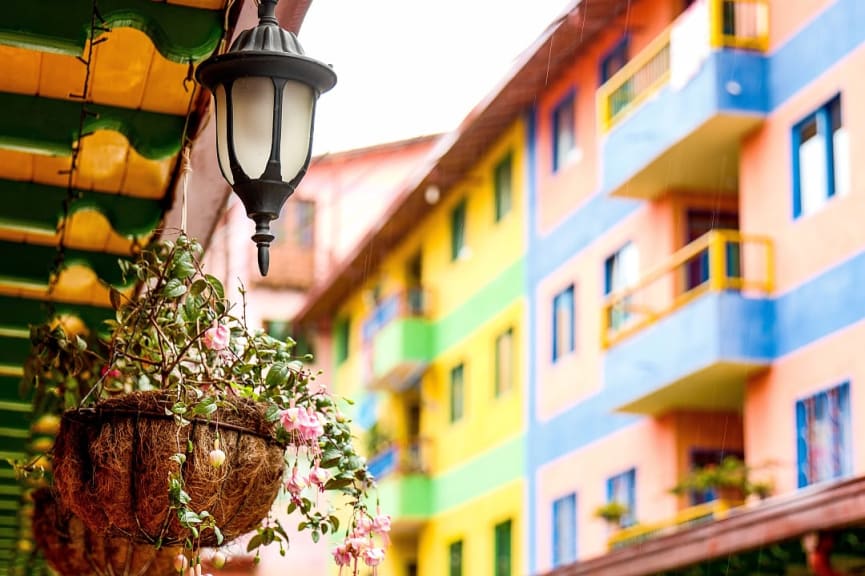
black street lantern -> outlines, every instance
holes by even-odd
[[[256,228],[252,240],[258,245],[258,262],[261,275],[267,275],[269,264],[269,246],[274,237],[270,230],[270,221],[279,217],[282,206],[304,176],[310,160],[315,106],[318,96],[336,85],[336,75],[330,67],[305,55],[295,35],[280,27],[275,16],[276,0],[261,0],[258,7],[259,25],[241,32],[228,51],[200,63],[196,74],[198,81],[210,89],[215,99],[218,160],[222,174],[242,201]]]

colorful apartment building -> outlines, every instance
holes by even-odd
[[[379,478],[381,507],[394,516],[392,545],[382,574],[443,574],[456,569],[468,574],[517,574],[523,561],[520,542],[525,520],[524,389],[521,345],[525,342],[524,259],[525,193],[520,175],[525,173],[525,125],[519,120],[498,128],[500,134],[477,151],[476,161],[466,165],[463,148],[471,137],[451,146],[446,138],[432,157],[440,169],[434,184],[427,169],[389,209],[381,227],[371,234],[327,282],[315,289],[297,319],[304,324],[332,319],[335,391],[358,400],[354,417],[362,425],[371,470]]]
[[[520,58],[511,74],[437,148],[385,214],[381,223],[310,296],[296,320],[332,332],[338,391],[363,399],[355,411],[381,482],[382,506],[395,517],[395,545],[383,574],[397,576],[548,574],[562,575],[731,574],[806,572],[826,576],[862,566],[865,507],[857,496],[865,485],[858,387],[865,365],[857,352],[865,315],[863,279],[865,181],[851,160],[865,137],[856,101],[861,100],[865,5],[856,0],[801,3],[776,0],[582,0],[561,16]],[[722,484],[682,485],[696,473],[735,467],[744,461],[750,481],[731,496]],[[498,222],[497,199],[506,158],[510,163],[510,218]],[[498,398],[501,373],[512,373],[513,391]],[[598,516],[610,502],[622,505],[612,522]]]

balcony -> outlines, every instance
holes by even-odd
[[[362,366],[364,383],[371,390],[403,391],[416,383],[431,359],[432,349],[432,327],[428,318],[429,294],[418,287],[394,295],[381,302],[364,322],[362,332]]]
[[[743,235],[732,230],[714,230],[674,253],[659,267],[647,274],[635,285],[610,295],[602,309],[602,346],[606,350],[604,371],[606,384],[617,396],[619,411],[656,414],[678,408],[738,409],[741,405],[745,381],[751,374],[768,366],[772,356],[774,320],[771,302],[766,296],[772,292],[774,260],[771,241],[767,238]]]
[[[763,53],[768,47],[768,0],[697,0],[662,33],[604,84],[597,91],[599,125],[603,134],[602,190],[612,196],[654,200],[668,189],[717,189],[734,191],[738,176],[738,156],[741,139],[761,123],[767,111],[767,83]]]
[[[368,468],[378,481],[381,507],[393,516],[393,533],[405,535],[415,533],[432,513],[432,492],[428,466],[429,444],[426,440],[417,439],[413,441],[395,445],[369,460]]]
[[[734,502],[723,500],[714,500],[709,502],[683,509],[674,517],[669,520],[655,523],[639,524],[617,531],[607,541],[609,551],[615,550],[640,544],[649,539],[674,533],[684,529],[707,523],[727,517],[731,509],[741,505],[741,502]]]

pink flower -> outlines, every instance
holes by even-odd
[[[373,567],[377,566],[381,563],[384,558],[384,550],[381,548],[368,547],[362,552],[362,556],[364,561],[367,566]]]
[[[104,380],[108,382],[121,376],[121,372],[116,368],[110,368],[107,364],[101,368],[101,374]]]
[[[218,351],[224,350],[228,346],[230,334],[230,329],[226,326],[214,321],[213,325],[204,332],[204,343],[207,348],[211,350]]]
[[[298,496],[309,484],[309,480],[298,473],[298,469],[296,467],[292,469],[291,476],[286,484],[286,489],[294,496]]]
[[[350,564],[352,558],[347,546],[348,545],[343,544],[337,546],[333,552],[334,562],[339,566],[346,566]]]
[[[362,514],[357,520],[355,526],[355,534],[361,536],[368,537],[373,529],[373,521],[366,514]]]
[[[300,417],[298,423],[298,430],[303,440],[309,442],[317,441],[320,436],[324,434],[323,421],[323,416],[310,407],[305,411],[301,411]]]
[[[372,524],[372,532],[382,535],[391,531],[391,515],[378,515],[373,519]]]
[[[309,479],[310,483],[319,487],[323,491],[326,483],[330,477],[330,473],[325,469],[318,467],[316,467],[311,470]]]
[[[354,535],[346,539],[345,544],[346,548],[352,555],[357,556],[363,553],[363,551],[370,547],[370,540],[366,537]]]
[[[300,408],[293,407],[280,411],[279,414],[280,421],[284,429],[289,433],[295,431],[297,427],[297,423],[299,418]]]

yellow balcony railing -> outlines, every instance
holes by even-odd
[[[680,17],[662,32],[622,68],[599,88],[597,95],[599,121],[603,132],[607,132],[619,121],[657,91],[669,81],[671,68],[670,47],[671,31],[684,22]],[[768,0],[697,0],[698,4],[707,3],[709,19],[707,23],[710,46],[715,49],[732,48],[763,51],[768,49]]]
[[[695,525],[720,519],[726,516],[731,509],[741,504],[740,502],[733,502],[725,500],[715,500],[713,501],[683,509],[675,516],[665,521],[655,523],[639,524],[617,531],[608,540],[608,549],[613,550],[634,545],[655,537],[671,533]]]
[[[742,234],[733,230],[713,230],[675,252],[663,264],[646,274],[634,285],[610,294],[603,305],[601,341],[604,348],[608,348],[665,317],[703,294],[728,290],[751,291],[767,294],[773,290],[774,256],[771,240],[766,237]]]

